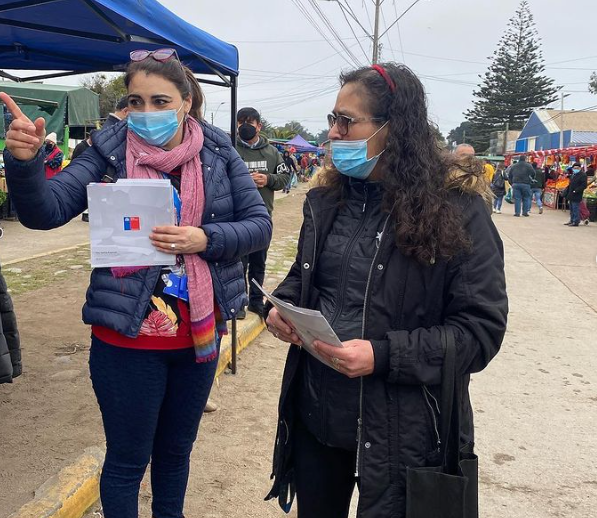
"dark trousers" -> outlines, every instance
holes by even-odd
[[[263,285],[265,277],[267,255],[268,249],[266,248],[252,253],[242,258],[244,269],[244,273],[249,296],[249,306],[258,309],[263,309],[264,306],[262,293],[256,288],[252,282],[253,277],[260,285]]]
[[[570,206],[570,222],[576,225],[580,224],[581,219],[580,216],[580,202],[572,201],[569,202]]]
[[[295,469],[295,481],[298,511],[298,518],[348,518],[351,498],[353,493],[356,480],[354,475],[356,458],[356,452],[326,446],[319,442],[306,428],[302,423],[298,423],[295,429],[294,447]]]
[[[193,348],[171,351],[134,350],[112,346],[93,337],[89,361],[92,382],[102,415],[106,438],[107,451],[100,482],[100,492],[105,518],[138,518],[138,499],[140,484],[151,458],[152,509],[154,518],[182,518],[184,501],[189,473],[189,458],[198,430],[199,424],[214,378],[217,362],[196,363]]]

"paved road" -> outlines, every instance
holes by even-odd
[[[2,265],[41,254],[50,253],[57,250],[82,244],[89,243],[89,228],[87,223],[78,218],[63,227],[49,231],[36,231],[25,228],[19,222],[0,220],[0,226],[5,231],[0,242],[0,261]]]

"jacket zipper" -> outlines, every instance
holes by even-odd
[[[393,208],[386,218],[380,235],[379,244],[372,261],[368,275],[364,301],[362,322],[361,339],[365,340],[366,322],[366,318],[370,288],[374,267],[380,252],[382,242],[386,232],[386,228],[393,211]],[[359,415],[357,423],[357,451],[356,458],[355,477],[360,477],[361,458],[360,460],[361,451],[363,415],[364,385],[364,378],[360,377],[359,410]]]
[[[437,419],[434,408],[429,400],[429,396],[434,402],[439,416],[440,412],[439,407],[437,400],[430,392],[427,387],[423,385],[422,390],[423,396],[430,411],[432,418],[435,434],[437,449],[438,453],[441,449],[441,441],[440,436]]]
[[[333,316],[329,325],[333,328],[333,325],[340,315],[343,305],[346,280],[345,276],[347,268],[347,264],[349,260],[351,252],[367,220],[368,215],[366,212],[368,197],[367,185],[364,183],[364,190],[365,198],[362,209],[363,216],[356,231],[349,242],[346,249],[343,260],[340,275],[341,282],[340,283],[340,297]]]
[[[313,258],[311,268],[313,272],[314,270],[317,254],[317,228],[315,222],[315,218],[313,209],[310,201],[308,197],[306,199],[311,215],[313,223],[314,233],[314,241]]]

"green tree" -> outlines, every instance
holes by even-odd
[[[328,139],[329,129],[323,129],[325,130],[321,130],[316,136],[315,139],[319,145],[320,145],[327,141]]]
[[[491,63],[478,88],[473,94],[476,98],[471,109],[466,112],[465,117],[471,124],[472,143],[482,152],[488,147],[491,132],[505,129],[507,123],[510,129],[521,129],[534,109],[545,106],[557,100],[558,88],[554,86],[554,80],[543,74],[545,70],[538,33],[527,0],[523,0],[513,18],[509,21],[506,31],[493,55]]]
[[[589,91],[594,94],[597,94],[597,72],[593,72],[591,75],[589,85]]]
[[[469,121],[463,121],[459,126],[451,130],[448,134],[447,138],[448,142],[454,142],[457,144],[461,144],[471,140],[473,136],[472,125]]]
[[[113,78],[109,78],[104,74],[100,73],[84,79],[80,82],[82,86],[91,90],[99,95],[100,113],[100,118],[106,118],[114,109],[117,103],[127,92],[124,82],[124,77],[122,74]]]

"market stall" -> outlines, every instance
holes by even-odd
[[[592,215],[591,221],[597,221],[597,187],[594,183],[597,166],[597,145],[590,146],[536,151],[506,155],[504,165],[509,166],[513,160],[521,156],[526,156],[530,161],[534,161],[538,167],[543,168],[546,174],[546,182],[543,197],[544,206],[554,209],[561,208],[566,209],[566,200],[562,194],[569,184],[569,175],[568,168],[574,163],[578,161],[587,173],[589,186],[585,192],[585,200]]]

